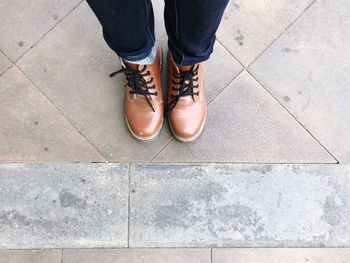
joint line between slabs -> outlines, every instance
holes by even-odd
[[[131,191],[130,187],[131,183],[130,172],[132,163],[129,163],[128,166],[128,214],[127,231],[127,248],[130,248],[130,209]]]
[[[25,55],[35,46],[47,35],[55,28],[69,15],[78,7],[84,2],[84,0],[80,0],[76,6],[75,6],[69,11],[54,25],[45,33],[36,41],[22,54],[15,60],[14,59],[14,63],[16,63]]]
[[[73,128],[79,135],[83,137],[86,142],[94,149],[97,151],[97,152],[102,158],[104,162],[108,160],[98,148],[76,127],[73,123],[58,107],[54,102],[49,99],[29,77],[16,63],[13,64],[25,77],[37,90],[49,103],[53,107],[58,111],[61,115]]]
[[[229,86],[240,74],[246,70],[243,68],[239,71],[237,75],[232,78],[233,79],[229,81],[221,91],[219,91],[219,93],[207,103],[207,107],[208,106]],[[151,158],[149,162],[152,163],[153,163],[153,160],[168,146],[171,142],[175,140],[173,137],[167,144],[163,147]]]
[[[279,101],[270,91],[266,89],[264,85],[256,78],[255,77],[252,73],[247,70],[248,74],[253,77],[253,78],[277,103],[294,119],[310,136],[327,152],[336,162],[336,164],[338,164],[340,163],[338,159],[319,141],[301,122]]]
[[[258,54],[246,67],[247,68],[249,67],[260,57],[283,35],[287,31],[305,14],[307,10],[313,6],[318,0],[313,0],[295,19],[275,38],[269,43],[267,47]]]

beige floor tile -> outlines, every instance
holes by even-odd
[[[103,159],[99,153],[62,115],[31,83],[15,66],[4,73],[0,78],[0,117],[1,121],[0,128],[0,161],[7,162],[55,162],[78,161],[86,162],[95,161],[102,161]]]
[[[277,1],[273,0],[235,0],[229,2],[228,6],[225,13],[219,30],[217,34],[218,38],[238,59],[242,63],[247,66],[251,61],[267,48],[269,44],[285,30],[314,0],[281,0]]]
[[[350,62],[350,29],[350,2],[346,0],[335,1],[326,0],[318,2],[313,6],[277,41],[248,69],[281,104],[282,104],[342,163],[350,163],[350,88]]]
[[[213,249],[213,259],[212,263],[346,263],[350,262],[350,249],[344,248],[295,248],[297,249],[289,248],[273,248],[269,249]]]
[[[89,249],[87,250],[64,250],[62,263],[74,263],[78,262],[83,263],[116,263],[114,262],[123,263],[165,263],[163,262],[172,263],[210,263],[210,249],[109,249]]]
[[[79,0],[52,0],[48,1],[44,0],[38,0],[34,1],[28,0],[0,0],[0,15],[1,19],[0,30],[0,49],[9,57],[14,61],[17,59],[24,53],[55,25],[71,10],[81,1]]]
[[[61,251],[59,250],[0,250],[0,262],[3,263],[61,263]]]
[[[200,139],[194,143],[188,144],[182,144],[174,140],[152,161],[159,162],[242,162],[307,163],[337,162],[301,127],[248,73],[244,72],[232,83],[209,105],[207,121],[204,131]]]

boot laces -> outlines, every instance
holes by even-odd
[[[198,81],[198,74],[199,64],[197,64],[192,66],[190,70],[186,71],[180,71],[182,70],[177,71],[175,67],[173,73],[174,80],[173,78],[173,85],[172,90],[176,91],[176,95],[172,94],[171,95],[171,99],[169,103],[168,104],[168,111],[170,111],[174,109],[181,97],[192,96],[193,101],[194,100],[194,96],[199,96],[199,91],[195,92],[193,89],[198,88],[198,84],[194,86],[194,81]]]
[[[150,97],[151,96],[158,96],[158,92],[157,91],[151,92],[150,89],[155,89],[156,87],[155,83],[154,85],[154,80],[153,76],[149,81],[146,81],[145,77],[151,75],[150,71],[148,70],[146,65],[145,64],[141,70],[138,69],[136,70],[127,67],[123,67],[119,70],[110,74],[110,77],[113,77],[119,74],[124,73],[128,82],[127,81],[127,86],[130,87],[130,94],[135,94],[144,96],[148,104],[151,108],[154,113],[156,111],[155,110],[151,102]]]

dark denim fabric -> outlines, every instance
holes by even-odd
[[[228,0],[165,0],[165,8],[164,13],[165,25],[168,36],[168,46],[173,55],[175,62],[180,65],[191,65],[208,59],[213,50],[215,39],[215,34],[219,25]],[[103,27],[103,34],[107,43],[120,57],[130,61],[135,61],[143,59],[149,54],[155,43],[154,26],[154,16],[151,0],[86,0],[96,15]]]

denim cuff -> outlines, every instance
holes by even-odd
[[[153,64],[157,54],[157,47],[158,46],[154,45],[149,53],[144,54],[136,56],[121,57],[124,61],[129,62],[134,64],[145,65]]]

